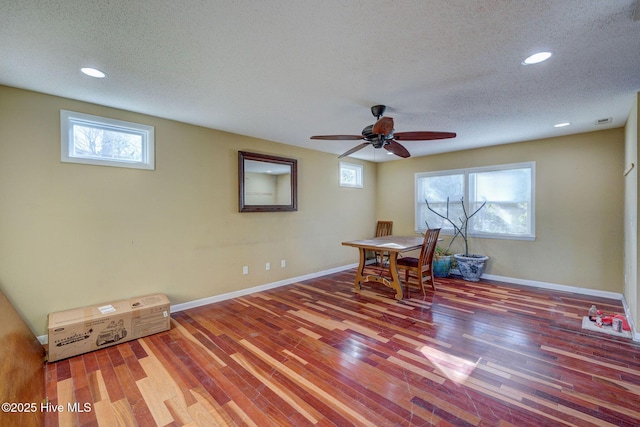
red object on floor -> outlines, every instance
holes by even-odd
[[[625,316],[621,315],[618,314],[613,317],[618,318],[622,320],[622,329],[625,331],[630,331],[630,326]]]

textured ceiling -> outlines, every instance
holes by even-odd
[[[397,132],[429,130],[457,132],[457,139],[403,143],[414,156],[618,127],[625,123],[635,94],[640,91],[640,21],[633,21],[635,0],[553,0],[337,1],[273,0],[269,1],[121,0],[104,1],[0,0],[0,84],[23,88],[337,154],[357,145],[359,141],[314,141],[308,137],[319,134],[357,134],[374,120],[369,106],[386,103]],[[358,158],[379,161],[399,159],[369,146],[353,155]],[[546,62],[528,67],[520,63],[527,55],[545,49],[555,54]],[[78,72],[84,65],[98,68],[109,74],[107,79],[93,79]],[[567,120],[573,125],[558,129],[552,124]],[[612,124],[596,125],[597,120],[612,117]]]

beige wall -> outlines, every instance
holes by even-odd
[[[366,189],[343,188],[338,185],[339,160],[333,155],[61,98],[0,86],[0,288],[10,297],[37,336],[44,334],[48,312],[161,291],[175,304],[270,283],[357,262],[357,251],[340,245],[343,240],[370,236],[375,230],[376,165],[363,161]],[[156,171],[151,171],[60,163],[60,108],[155,126],[156,150]],[[237,156],[238,149],[295,158],[298,162],[298,212],[262,213],[238,213]],[[242,265],[249,265],[250,275],[242,275]],[[280,268],[280,259],[287,260],[287,268]],[[265,262],[271,262],[271,271],[265,271]]]
[[[640,285],[637,268],[639,260],[638,247],[639,238],[637,222],[638,212],[640,208],[638,200],[639,177],[638,170],[638,147],[640,143],[640,122],[639,93],[636,97],[625,128],[625,171],[633,164],[635,167],[629,171],[625,179],[624,239],[625,243],[624,270],[624,294],[629,306],[633,320],[637,331],[640,324],[640,316],[639,312],[640,300],[640,293],[638,289]]]
[[[0,288],[10,297],[37,336],[44,334],[48,312],[154,292],[165,292],[174,305],[357,262],[357,251],[339,245],[342,240],[371,236],[377,219],[394,220],[394,234],[413,234],[414,173],[419,172],[530,161],[537,161],[536,226],[536,241],[472,240],[471,250],[492,256],[486,272],[490,274],[622,293],[627,264],[623,262],[623,170],[625,166],[625,138],[629,142],[629,129],[617,129],[377,164],[363,162],[365,189],[338,187],[338,159],[332,155],[66,99],[0,86]],[[156,133],[156,171],[149,171],[60,163],[59,109],[65,109],[153,125]],[[237,150],[255,151],[298,159],[299,211],[278,213],[237,213]],[[250,275],[242,276],[242,265],[250,266]],[[287,259],[287,268],[280,269],[280,259]],[[269,272],[263,268],[267,261],[273,266]]]
[[[623,198],[624,128],[596,132],[409,159],[401,162],[382,163],[378,167],[377,211],[379,217],[394,221],[394,233],[412,233],[414,229],[414,173],[531,161],[536,161],[536,241],[528,241],[487,239],[471,239],[470,251],[491,256],[485,273],[499,276],[622,293],[623,286],[622,266],[623,252]]]

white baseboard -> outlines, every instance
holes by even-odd
[[[171,312],[177,312],[255,293],[323,276],[358,267],[356,263],[295,277],[240,290],[183,303],[172,305],[170,307]],[[636,330],[628,305],[623,294],[606,291],[595,290],[551,283],[505,277],[487,274],[483,274],[481,278],[500,282],[517,284],[531,287],[555,290],[563,292],[569,292],[587,295],[614,299],[622,301],[627,318],[630,324],[634,341],[640,341],[640,335]],[[47,344],[48,340],[48,335],[42,335],[37,337],[41,344]]]
[[[590,289],[537,281],[505,277],[487,274],[483,274],[481,277],[488,280],[493,280],[501,282],[517,284],[532,287],[554,290],[562,292],[566,292],[577,293],[583,295],[600,297],[618,300],[622,301],[626,317],[629,323],[631,329],[633,342],[634,341],[640,342],[640,334],[636,328],[627,302],[623,294],[614,292]]]
[[[234,298],[283,286],[323,276],[358,267],[358,263],[344,266],[338,267],[301,276],[291,278],[258,286],[204,298],[184,303],[174,305],[170,306],[171,312],[175,312],[193,308]]]
[[[623,294],[619,293],[583,288],[544,282],[522,279],[499,276],[487,274],[483,274],[481,277],[488,280],[493,280],[501,282],[517,284],[532,287],[555,290],[565,292],[579,293],[579,294],[620,300],[624,299]]]

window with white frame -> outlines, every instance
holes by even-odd
[[[155,170],[154,156],[154,128],[150,126],[75,112],[65,110],[61,110],[61,161],[65,162]]]
[[[349,187],[359,188],[363,188],[363,166],[361,165],[348,163],[344,162],[340,162],[340,186]]]
[[[495,238],[530,240],[535,240],[535,162],[424,173],[415,174],[416,203],[415,226],[416,230],[423,232],[428,228],[441,228],[444,234],[453,234],[453,227],[448,222],[432,212],[429,208],[452,219],[456,224],[460,224],[459,218],[464,218],[463,208],[470,215],[486,201],[486,206],[469,220],[469,236]]]

